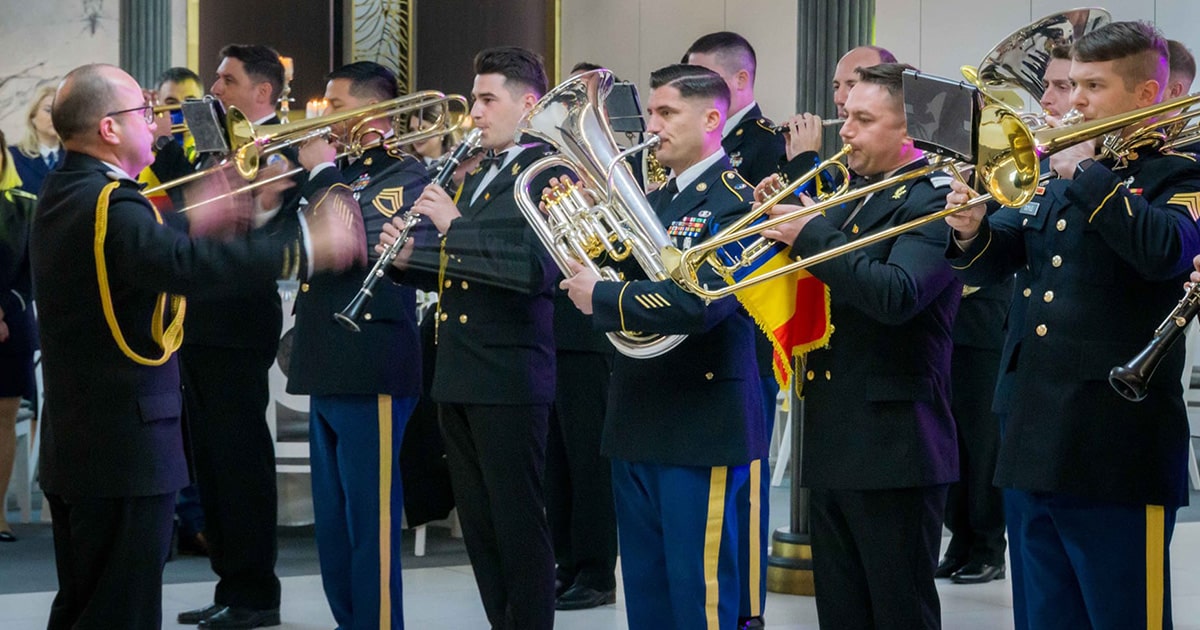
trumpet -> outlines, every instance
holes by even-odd
[[[846,120],[838,118],[832,119],[821,119],[821,127],[828,127],[843,124]],[[775,125],[770,128],[773,133],[786,133],[790,132],[790,127],[786,124],[778,124],[780,125]]]
[[[395,259],[407,241],[411,231],[420,222],[420,216],[408,212],[404,217],[404,224],[398,237],[381,255],[365,278],[359,291],[340,312],[333,314],[333,319],[351,332],[361,332],[357,321],[372,297],[375,286],[386,274],[387,269]],[[441,164],[440,169],[432,183],[444,188],[450,181],[456,169],[464,159],[480,145],[482,131],[475,127]]]
[[[469,109],[465,97],[433,91],[425,91],[325,116],[285,124],[254,126],[237,107],[229,107],[226,124],[234,154],[215,166],[165,183],[145,191],[147,195],[209,176],[232,166],[247,181],[256,179],[261,164],[266,158],[287,148],[315,138],[333,136],[334,127],[356,121],[341,140],[344,149],[336,157],[357,156],[372,148],[383,145],[390,151],[399,151],[401,146],[452,133],[460,128],[468,116]],[[185,212],[201,205],[253,190],[278,180],[292,177],[304,169],[295,168],[277,175],[258,180],[232,191],[204,200],[180,210]],[[437,119],[426,129],[399,132],[407,127],[407,116],[429,107],[438,107]],[[369,123],[385,118],[390,119],[396,134],[387,138]]]
[[[671,274],[688,290],[707,299],[716,299],[771,279],[813,266],[849,252],[892,238],[980,203],[994,200],[1008,207],[1021,207],[1030,200],[1043,179],[1039,162],[1044,157],[1079,143],[1108,135],[1172,111],[1185,109],[1200,102],[1200,94],[1181,97],[1121,114],[1069,126],[1030,130],[1015,112],[1003,104],[995,103],[983,107],[979,129],[978,163],[974,165],[941,156],[932,157],[927,165],[850,191],[847,184],[813,205],[760,222],[776,204],[789,200],[796,189],[830,168],[846,169],[837,161],[854,149],[848,145],[840,152],[766,200],[756,209],[717,234],[689,249],[664,255],[665,260],[671,260]],[[735,281],[734,272],[753,265],[765,253],[771,251],[772,243],[760,236],[763,230],[852,201],[944,169],[959,177],[959,170],[973,166],[988,192],[963,205],[944,209],[830,249],[754,277]],[[1119,157],[1133,148],[1145,146],[1165,137],[1163,132],[1148,132],[1143,129],[1122,136],[1112,135],[1122,142],[1106,144],[1106,151]],[[698,279],[699,271],[707,263],[730,283],[717,289],[706,288]],[[722,249],[728,244],[753,238],[735,258]]]
[[[1146,396],[1149,382],[1160,363],[1179,337],[1185,333],[1188,326],[1200,310],[1200,283],[1192,283],[1176,306],[1157,328],[1150,342],[1126,364],[1112,368],[1109,374],[1109,383],[1122,397],[1134,402],[1143,400]]]
[[[177,103],[171,104],[154,105],[152,110],[155,117],[164,116],[169,117],[172,113],[182,110],[182,104]],[[188,132],[188,127],[185,121],[180,123],[172,123],[171,128],[171,134],[177,134]]]

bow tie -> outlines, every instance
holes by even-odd
[[[489,150],[485,155],[480,162],[480,167],[483,172],[487,172],[490,167],[494,166],[498,168],[502,165],[506,156],[503,152],[499,153]]]

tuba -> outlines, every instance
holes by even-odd
[[[616,144],[602,103],[614,82],[611,72],[601,69],[575,75],[545,94],[523,120],[518,133],[528,133],[553,145],[560,154],[540,159],[521,173],[515,184],[515,198],[523,214],[564,275],[570,275],[569,261],[574,260],[593,269],[603,280],[619,280],[619,273],[610,267],[601,267],[593,260],[605,254],[616,262],[633,255],[650,281],[671,279],[660,253],[671,246],[670,239],[623,159],[629,155],[658,144],[657,136],[622,152]],[[606,334],[618,351],[631,358],[650,358],[664,354],[682,342],[687,336],[633,333],[623,331]],[[543,215],[535,199],[541,196],[529,188],[540,173],[555,167],[564,167],[576,173],[579,182],[556,189],[546,201],[547,213]],[[588,199],[588,192],[598,198],[594,204]]]

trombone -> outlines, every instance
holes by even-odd
[[[772,243],[760,236],[763,230],[858,199],[941,170],[947,170],[958,176],[959,170],[973,165],[937,155],[925,166],[851,191],[846,184],[816,203],[760,222],[774,206],[789,199],[794,191],[829,168],[845,169],[838,160],[854,150],[849,145],[764,201],[760,206],[717,234],[691,248],[664,254],[664,258],[670,260],[672,276],[689,291],[708,299],[717,299],[776,277],[807,268],[854,250],[888,239],[978,204],[993,200],[1010,207],[1020,207],[1030,200],[1041,180],[1040,159],[1078,143],[1102,137],[1135,124],[1153,120],[1160,115],[1200,103],[1200,93],[1181,97],[1121,114],[1065,127],[1047,128],[1031,131],[1018,114],[1001,104],[989,104],[983,108],[979,130],[978,164],[974,165],[987,193],[974,198],[967,204],[947,208],[807,257],[754,277],[735,281],[734,272],[755,264],[759,257],[772,250]],[[1132,149],[1164,141],[1171,131],[1159,132],[1157,123],[1126,134],[1104,139],[1105,150],[1119,158]],[[711,290],[699,281],[699,270],[708,264],[730,284]],[[724,245],[754,238],[737,257],[723,251]],[[1198,111],[1179,115],[1187,119],[1200,115]]]
[[[266,158],[287,148],[318,137],[333,136],[335,127],[355,121],[342,138],[343,149],[336,157],[357,156],[372,148],[383,146],[390,151],[399,151],[402,146],[457,131],[468,117],[469,105],[462,95],[449,95],[429,90],[320,117],[275,125],[253,125],[239,109],[231,106],[226,114],[226,126],[233,153],[215,166],[170,181],[145,191],[148,195],[209,176],[232,166],[247,181],[255,179],[263,162]],[[250,191],[301,172],[303,168],[294,168],[284,173],[254,182],[179,210],[183,212],[220,199]],[[402,134],[398,130],[407,127],[407,116],[432,107],[438,108],[437,118],[425,129],[407,131]],[[395,135],[386,138],[369,123],[385,118],[391,120]]]

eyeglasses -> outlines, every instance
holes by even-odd
[[[114,116],[125,113],[130,113],[140,111],[144,112],[143,116],[147,124],[154,122],[155,118],[155,114],[152,105],[144,104],[142,106],[109,112],[104,115],[106,117]]]

